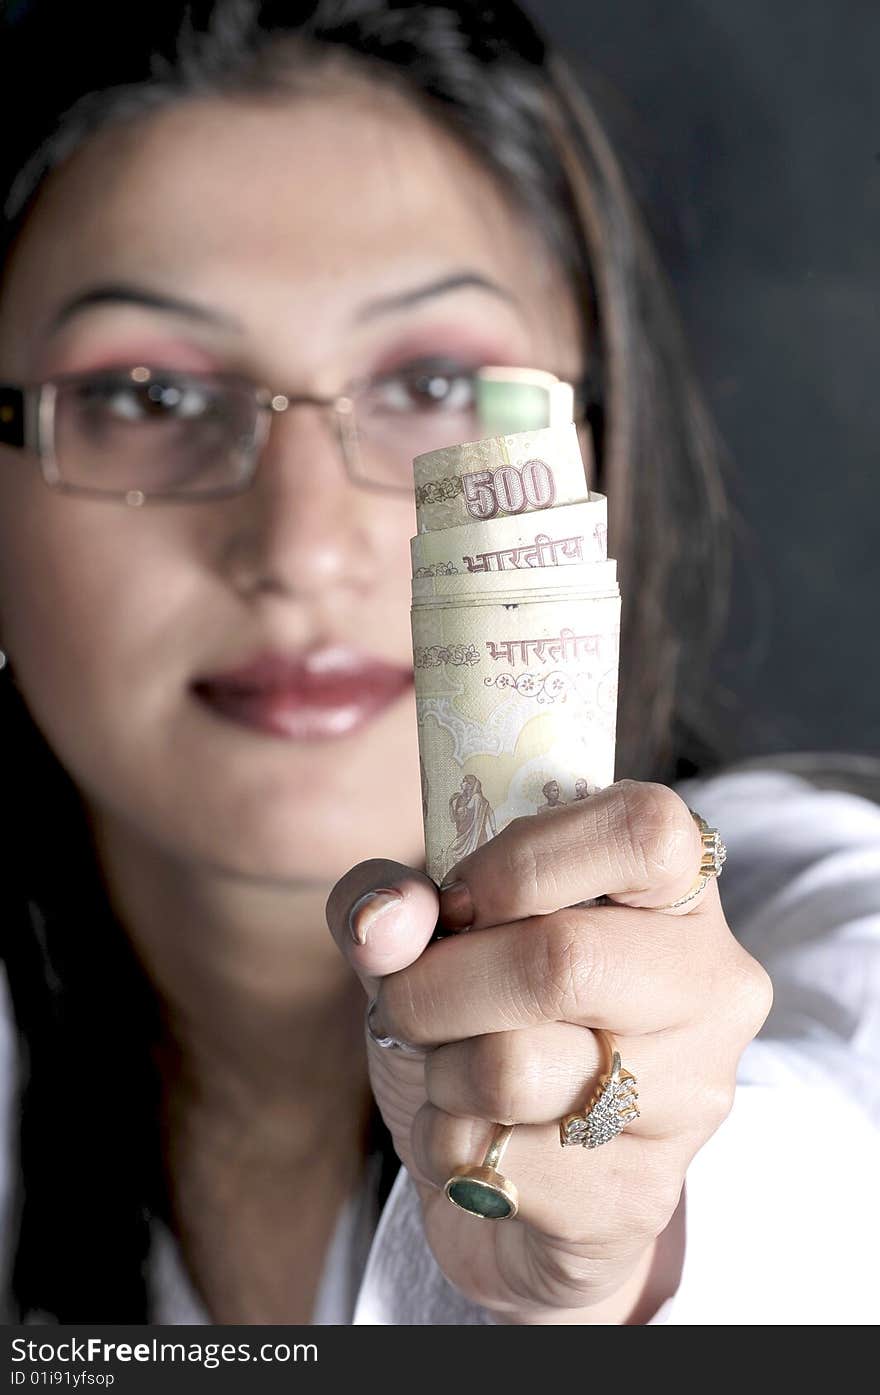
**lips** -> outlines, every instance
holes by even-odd
[[[358,730],[391,705],[412,683],[412,668],[381,660],[344,646],[326,646],[292,656],[266,650],[233,669],[196,680],[192,686],[196,697],[222,718],[277,736],[294,740],[325,739],[344,736]]]

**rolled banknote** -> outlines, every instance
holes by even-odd
[[[576,488],[571,456],[572,430],[555,428],[446,449],[420,460],[443,458],[446,479],[478,477],[502,466],[485,462],[542,460],[554,479],[553,501],[517,511],[532,515],[526,520],[508,511],[469,521],[464,532],[452,508],[443,514],[434,496],[416,496],[420,530],[414,542],[412,629],[427,871],[439,884],[458,862],[522,814],[548,814],[588,797],[614,779],[620,602],[615,563],[606,557],[605,543],[562,566],[539,536],[556,543],[574,537],[586,539],[598,521],[605,522],[604,501],[581,485],[581,500],[558,500],[557,479],[563,495]],[[521,555],[511,568],[478,565],[450,572],[436,564],[456,559],[462,540],[472,561],[515,550]],[[533,562],[519,550],[537,547]]]
[[[604,594],[609,588],[616,588],[616,564],[611,558],[594,564],[567,567],[562,576],[550,575],[543,569],[480,576],[443,574],[413,577],[412,592],[414,604],[432,600],[451,603],[457,598],[475,607],[494,599],[501,599],[512,604],[517,601],[571,593],[590,595],[597,591]]]
[[[476,521],[483,522],[497,517],[520,514],[588,500],[590,496],[576,430],[573,423],[513,435],[493,437],[472,443],[440,449],[414,458],[415,494],[419,532],[430,532]]]
[[[548,532],[545,523],[533,516],[533,512],[498,517],[492,520],[492,551],[486,551],[486,530],[484,523],[475,521],[441,530],[419,533],[411,540],[413,574],[415,578],[426,576],[506,572],[552,566],[568,566],[605,559],[607,555],[607,503],[603,495],[591,494],[590,501],[552,508],[552,529]]]

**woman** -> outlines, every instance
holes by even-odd
[[[782,1061],[797,1055],[798,1016],[743,1055],[770,1010],[768,935],[745,949],[753,908],[793,894],[787,950],[814,924],[795,875],[831,856],[809,792],[798,783],[718,782],[688,792],[741,858],[738,940],[700,863],[701,835],[682,798],[657,783],[622,782],[547,819],[520,820],[460,862],[442,895],[420,872],[420,803],[408,625],[409,460],[433,442],[468,439],[475,375],[487,365],[538,366],[583,387],[582,445],[613,505],[626,609],[618,769],[639,780],[671,778],[700,735],[699,647],[709,633],[718,491],[707,427],[662,286],[600,129],[560,65],[514,6],[173,1],[126,14],[124,32],[105,33],[103,6],[7,5],[0,53],[10,72],[35,72],[47,40],[67,59],[58,87],[32,83],[7,114],[5,236],[0,328],[0,632],[7,803],[9,1066],[8,1206],[11,1314],[49,1321],[644,1323],[693,1319],[693,1295],[723,1281],[699,1245],[737,1204],[701,1160],[763,1145],[806,1186],[828,1162],[817,1139],[805,1164]],[[641,1117],[594,1151],[560,1147],[560,1117],[583,1109],[601,1068],[604,1028],[639,1082]],[[503,1165],[519,1189],[519,1215],[494,1226],[452,1208],[443,1186],[457,1166],[480,1162],[497,1122],[516,1125]],[[780,1089],[759,1124],[740,1102],[727,1123],[738,1065],[770,1060]],[[853,800],[839,815],[847,855],[877,850],[873,811]],[[747,1257],[722,1250],[728,1283],[708,1321],[756,1321],[734,1297]],[[782,1225],[766,1270],[801,1304],[800,1265]],[[372,1097],[404,1164],[361,1272],[393,1171]],[[749,1177],[745,1247],[769,1233]],[[841,1264],[837,1238],[811,1234],[826,1263]],[[817,1023],[841,1018],[805,1000],[798,1010]],[[781,809],[793,834],[785,849],[772,836]],[[825,1059],[818,1043],[806,1063],[821,1080]]]
[[[445,855],[447,869],[451,871],[463,858],[489,840],[497,832],[493,811],[482,791],[481,781],[472,774],[463,777],[459,790],[449,800],[449,812],[456,834]]]

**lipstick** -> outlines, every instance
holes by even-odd
[[[397,700],[412,685],[412,667],[389,662],[339,644],[292,655],[265,650],[231,669],[196,680],[192,686],[195,696],[218,716],[269,735],[291,740],[323,740],[346,736],[360,730]]]

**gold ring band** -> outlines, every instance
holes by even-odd
[[[710,827],[706,820],[693,810],[689,810],[700,832],[701,840],[701,860],[697,879],[692,888],[681,897],[670,903],[651,908],[658,911],[678,909],[696,899],[705,888],[709,881],[720,876],[722,869],[727,857],[727,851],[718,830]]]
[[[514,1184],[497,1170],[514,1129],[514,1125],[496,1124],[481,1165],[465,1165],[456,1169],[445,1185],[445,1194],[456,1207],[482,1219],[498,1220],[512,1218],[518,1210],[518,1193]]]

